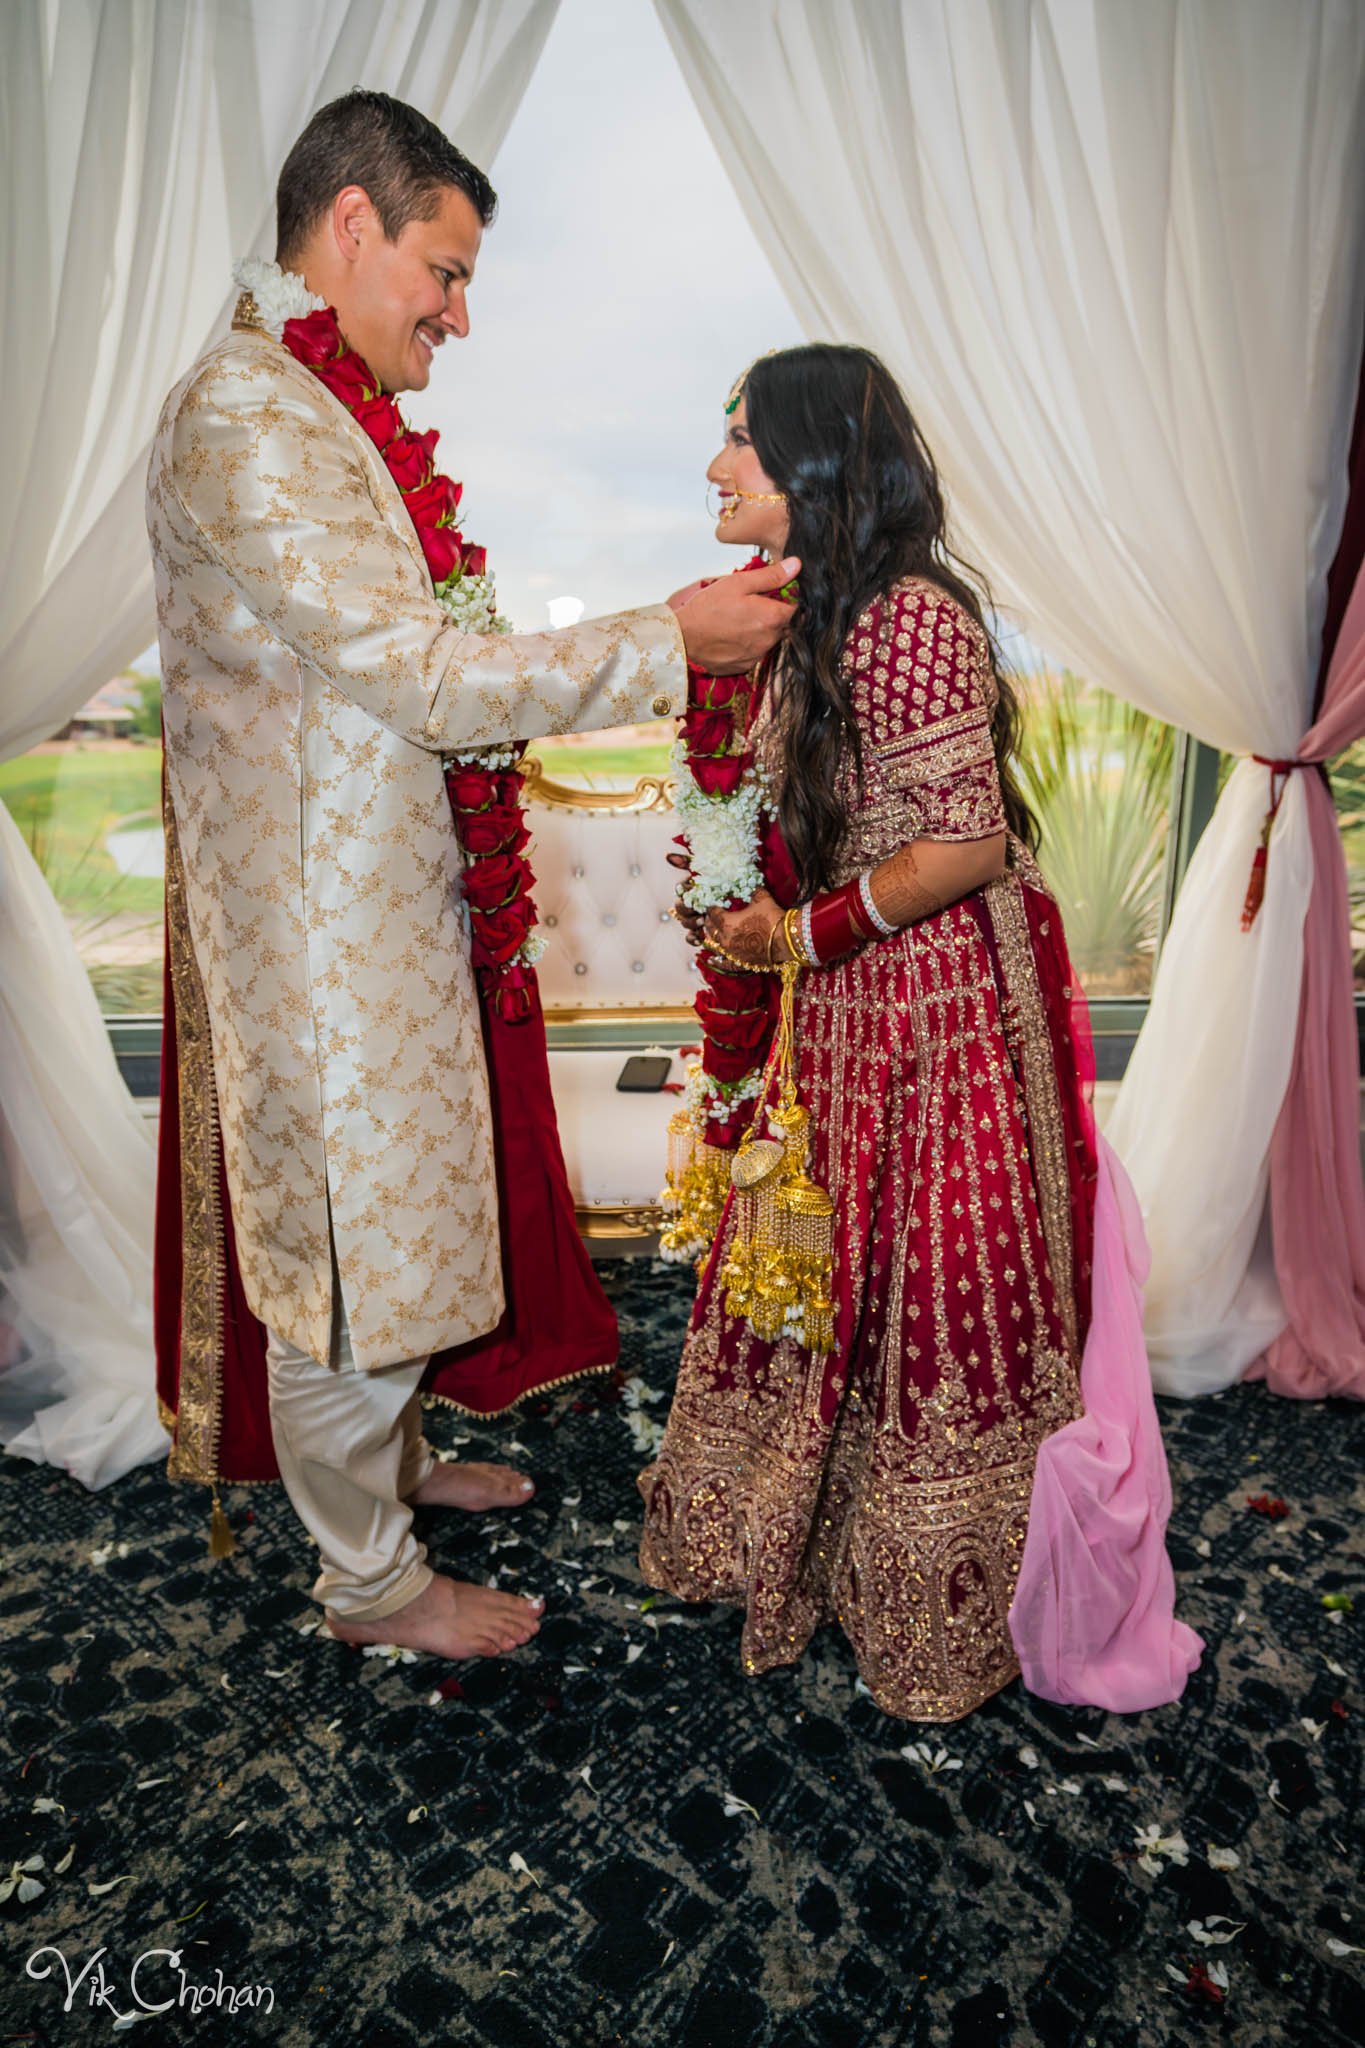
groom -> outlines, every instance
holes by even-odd
[[[716,672],[748,668],[774,644],[790,615],[774,592],[796,565],[721,579],[676,613],[662,604],[536,635],[469,634],[440,600],[404,499],[363,423],[284,344],[284,323],[322,305],[334,307],[344,339],[388,394],[426,386],[436,349],[468,332],[467,293],[496,198],[488,181],[420,112],[377,93],[356,91],[320,111],[291,150],[277,186],[277,266],[254,265],[229,335],[209,349],[165,401],[146,490],[162,653],[168,925],[178,1103],[178,1215],[203,1253],[194,1270],[167,1252],[157,1292],[176,1301],[173,1477],[219,1477],[224,1361],[246,1310],[266,1325],[270,1433],[281,1477],[320,1554],[314,1591],[334,1635],[462,1657],[513,1648],[535,1632],[543,1603],[437,1575],[411,1530],[414,1499],[480,1508],[517,1502],[529,1489],[504,1467],[442,1467],[421,1438],[417,1389],[430,1355],[492,1330],[503,1308],[488,1089],[460,890],[461,862],[440,761],[442,752],[671,716],[685,709],[687,660]]]

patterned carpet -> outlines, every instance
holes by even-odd
[[[312,1555],[279,1487],[231,1490],[239,1553],[209,1561],[203,1497],[148,1465],[99,1496],[23,1461],[0,1459],[4,1649],[3,1865],[41,1855],[41,1895],[4,1902],[0,2039],[63,2044],[111,2037],[140,1953],[179,1949],[183,1976],[152,1956],[137,1979],[143,1999],[182,2002],[129,2030],[152,2041],[484,2048],[834,2048],[1032,2043],[1131,2048],[1225,2037],[1245,2048],[1343,2048],[1364,2038],[1365,1915],[1360,1887],[1363,1413],[1344,1404],[1305,1407],[1247,1386],[1197,1406],[1162,1404],[1176,1495],[1172,1539],[1184,1614],[1211,1646],[1180,1705],[1129,1720],[1049,1707],[1012,1687],[964,1724],[929,1730],[886,1719],[861,1693],[843,1636],[828,1629],[799,1666],[748,1682],[737,1667],[738,1614],[648,1602],[634,1565],[641,1416],[662,1419],[689,1299],[685,1275],[640,1260],[603,1268],[622,1320],[625,1371],[659,1392],[638,1407],[570,1389],[510,1424],[478,1431],[448,1408],[428,1411],[433,1442],[524,1462],[540,1486],[531,1508],[502,1518],[419,1511],[419,1529],[446,1567],[547,1593],[548,1618],[529,1650],[457,1667],[365,1656],[310,1632]],[[110,2005],[91,2007],[88,1975],[64,2014],[62,1973],[35,1983],[24,1966],[46,1944],[77,1974],[102,1944]],[[225,2003],[232,1986],[271,1986],[273,2012]],[[1152,1826],[1167,1844],[1143,1865],[1135,1836]],[[1248,1507],[1248,1496],[1288,1502],[1281,1520]],[[1355,1590],[1355,1614],[1322,1603]]]

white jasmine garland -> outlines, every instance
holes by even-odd
[[[488,769],[510,769],[517,765],[519,758],[518,748],[505,745],[493,745],[482,748],[466,748],[455,752],[444,758],[453,764]]]
[[[738,1107],[760,1096],[764,1085],[764,1067],[760,1065],[738,1083],[721,1082],[707,1072],[702,1064],[696,1061],[689,1063],[686,1073],[686,1106],[696,1125],[703,1120],[726,1122]]]
[[[735,900],[749,902],[764,884],[759,861],[761,819],[767,796],[766,784],[757,763],[747,772],[733,796],[710,796],[701,790],[692,773],[683,741],[675,741],[670,761],[676,778],[675,805],[688,845],[692,876],[680,899],[695,912],[725,906]]]
[[[437,590],[436,595],[463,631],[481,633],[507,633],[513,630],[512,621],[497,612],[493,577],[485,573],[476,575],[461,574]]]
[[[257,258],[245,258],[235,263],[232,274],[238,288],[251,293],[262,328],[277,342],[282,340],[284,326],[289,319],[306,317],[311,312],[326,309],[327,301],[312,292],[301,275],[284,270],[273,261]]]

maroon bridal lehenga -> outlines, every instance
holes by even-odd
[[[1020,1671],[1008,1623],[1041,1441],[1081,1414],[1080,1364],[1088,1322],[1097,1159],[1087,1012],[1068,960],[1061,918],[1028,850],[1011,835],[1006,873],[953,905],[796,983],[797,1090],[812,1119],[809,1173],[835,1200],[834,1351],[820,1356],[788,1339],[768,1344],[726,1313],[720,1280],[735,1222],[727,1202],[689,1323],[673,1407],[657,1459],[638,1479],[647,1508],[640,1557],[645,1580],[689,1600],[724,1600],[743,1606],[742,1663],[751,1675],[797,1659],[821,1623],[841,1623],[871,1696],[887,1713],[928,1722],[960,1718]],[[858,617],[844,652],[866,756],[861,790],[848,778],[849,825],[830,886],[840,885],[917,837],[969,841],[1006,827],[989,728],[995,684],[981,630],[937,585],[911,578]],[[754,732],[771,779],[781,767],[764,706]]]

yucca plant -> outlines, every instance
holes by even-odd
[[[1021,791],[1039,819],[1042,835],[1039,861],[1062,910],[1072,958],[1091,996],[1138,993],[1148,987],[1160,916],[1174,748],[1173,729],[1063,671],[1044,671],[1027,679],[1023,693],[1024,737],[1017,773]]]
[[[61,872],[63,909],[77,949],[105,1016],[152,1014],[160,1009],[162,997],[161,922],[158,916],[131,914],[117,905],[121,877],[106,875],[101,843],[95,838]],[[51,822],[33,814],[27,821],[25,837],[36,864],[50,879],[54,867]],[[89,957],[97,947],[117,940],[130,957],[103,959]],[[82,907],[73,910],[71,898]]]
[[[1365,748],[1358,742],[1329,764],[1333,796],[1347,865],[1355,985],[1358,991],[1365,989]]]

